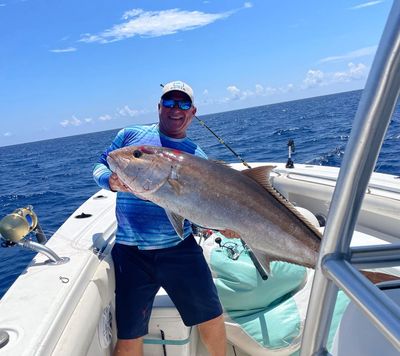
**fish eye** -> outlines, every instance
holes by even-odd
[[[139,150],[134,150],[133,152],[133,156],[136,158],[140,158],[142,156],[142,152]]]

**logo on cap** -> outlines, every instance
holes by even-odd
[[[188,95],[193,104],[194,100],[194,94],[192,88],[187,84],[181,81],[174,81],[168,83],[164,85],[162,93],[162,97],[163,96],[167,93],[173,91],[180,91]]]

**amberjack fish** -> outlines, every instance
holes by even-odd
[[[195,224],[217,230],[233,230],[239,233],[268,274],[270,261],[282,261],[296,264],[315,269],[322,237],[318,229],[297,211],[295,207],[275,190],[270,183],[269,175],[274,166],[266,166],[240,171],[235,170],[224,164],[202,158],[180,151],[163,147],[143,146],[129,146],[110,152],[107,159],[110,168],[129,189],[135,195],[153,202],[165,209],[166,213],[178,235],[182,238],[184,218]],[[373,271],[361,271],[373,284],[400,278],[396,276]]]
[[[317,260],[321,241],[321,233],[299,213],[292,204],[274,190],[269,181],[269,173],[273,167],[267,166],[241,171],[235,170],[224,164],[202,158],[183,152],[162,147],[144,146],[129,146],[110,152],[107,159],[110,168],[133,193],[164,208],[178,235],[182,236],[184,218],[200,226],[218,230],[230,229],[236,231],[254,252],[267,271],[271,260],[283,261],[314,268]]]

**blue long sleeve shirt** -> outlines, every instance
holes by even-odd
[[[138,246],[139,249],[157,249],[171,247],[176,245],[182,240],[176,233],[167,216],[164,209],[149,201],[143,200],[130,193],[124,192],[117,192],[116,209],[116,216],[118,225],[116,236],[116,242],[122,244]],[[106,159],[109,152],[125,146],[144,145],[161,146],[180,150],[192,154],[207,158],[206,155],[200,147],[187,137],[180,139],[175,139],[165,135],[160,132],[157,124],[151,125],[140,125],[128,127],[119,131],[117,135],[111,144],[101,156],[99,160],[95,165],[93,171],[93,175],[95,180],[100,187],[110,190],[109,179],[111,173]],[[184,229],[184,239],[191,234],[191,227],[189,222],[185,220]]]

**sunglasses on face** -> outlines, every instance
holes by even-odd
[[[177,105],[179,109],[184,110],[188,110],[191,108],[192,104],[190,101],[186,100],[180,100],[166,99],[162,99],[161,102],[164,108],[173,108]]]

